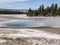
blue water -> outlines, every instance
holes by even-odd
[[[34,19],[34,18],[30,20],[24,20],[20,21],[22,20],[19,21],[7,22],[1,24],[1,25],[9,27],[52,27],[57,26],[55,27],[60,27],[60,17],[51,17],[47,18],[42,18]]]
[[[33,21],[14,21],[16,22],[11,22],[3,23],[2,25],[9,27],[35,27],[39,25],[37,23],[39,22]]]

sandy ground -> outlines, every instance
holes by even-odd
[[[45,28],[41,27],[37,27],[35,28],[29,28],[32,29],[39,29],[45,31],[54,33],[59,34],[60,34],[60,28],[58,27],[43,27]]]
[[[36,44],[41,45],[60,45],[60,35],[55,33],[50,32],[49,30],[57,30],[58,33],[60,31],[56,29],[59,29],[57,28],[42,28],[36,29],[38,28],[34,29],[25,29],[27,28],[23,29],[19,29],[5,28],[0,28],[0,45],[38,45]],[[49,31],[44,31],[47,29]],[[43,31],[42,32],[42,30],[43,30]],[[55,35],[55,36],[54,37],[54,35]],[[24,37],[26,38],[23,38]]]

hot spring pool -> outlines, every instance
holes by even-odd
[[[36,19],[34,18],[30,20],[24,20],[12,21],[1,23],[2,26],[11,27],[60,27],[60,17],[50,17],[46,18],[38,18]]]
[[[43,24],[37,21],[29,21],[31,20],[25,21],[27,20],[23,20],[21,21],[16,21],[10,22],[2,23],[2,26],[11,27],[40,27],[42,24],[43,26]]]

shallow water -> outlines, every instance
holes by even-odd
[[[47,18],[36,18],[38,19],[34,18],[30,20],[26,19],[28,20],[21,20],[9,22],[2,23],[1,25],[9,27],[60,27],[60,17],[51,17]]]
[[[3,26],[10,27],[35,27],[40,25],[37,24],[38,22],[27,20],[29,21],[24,20],[26,21],[23,20],[21,21],[16,21],[12,22],[2,23]]]

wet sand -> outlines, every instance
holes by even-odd
[[[54,33],[59,34],[60,34],[60,27],[36,27],[34,28],[29,28],[32,29],[37,29],[45,31]]]

